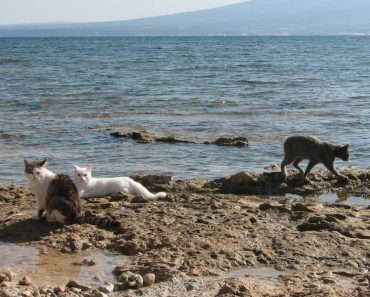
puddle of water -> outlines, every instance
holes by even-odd
[[[357,205],[366,206],[370,205],[370,200],[361,197],[355,196],[345,196],[339,195],[335,193],[331,193],[327,194],[323,194],[319,196],[320,201],[323,202],[328,202],[332,203],[345,202],[349,205]]]
[[[98,286],[107,281],[113,281],[114,279],[112,272],[116,266],[128,264],[131,261],[126,257],[116,256],[108,252],[90,252],[75,254],[66,254],[50,249],[41,249],[34,247],[17,245],[8,243],[0,242],[0,268],[8,267],[17,274],[17,279],[27,275],[31,277],[35,286],[43,286],[47,285],[54,286],[64,286],[70,280],[74,280],[87,286],[94,287]],[[93,260],[96,264],[92,266],[83,263],[84,258]]]
[[[224,280],[232,278],[247,278],[261,284],[276,287],[283,284],[279,279],[280,276],[287,274],[287,272],[279,271],[272,267],[262,267],[260,268],[244,268],[232,271],[229,272],[220,276],[210,277],[213,280]]]
[[[287,198],[299,200],[304,198],[301,196],[301,195],[289,193],[286,193],[285,196]]]
[[[339,195],[335,193],[329,193],[327,194],[322,194],[318,196],[319,201],[323,202],[332,203],[345,203],[349,205],[368,206],[370,205],[370,199],[368,199],[356,196],[350,196],[339,194]],[[288,193],[284,196],[287,198],[299,200],[300,199],[304,199],[304,196],[299,195],[290,193]]]

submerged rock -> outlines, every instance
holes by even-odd
[[[151,132],[145,130],[137,131],[130,131],[126,129],[120,129],[109,133],[112,136],[118,138],[128,138],[134,140],[139,143],[149,144],[160,143],[167,143],[171,144],[182,143],[187,143],[194,144],[198,142],[189,140],[179,139],[172,136],[159,136]],[[230,137],[220,137],[213,141],[205,141],[201,144],[212,144],[220,146],[230,146],[243,147],[249,144],[249,139],[245,137],[235,136]]]
[[[205,142],[205,144],[214,144],[220,146],[232,146],[241,147],[245,146],[249,144],[249,140],[245,137],[229,137],[231,138],[225,137],[221,137],[212,142]]]
[[[110,133],[111,136],[121,138],[119,137],[127,138],[131,138],[131,139],[136,141],[139,143],[155,143],[159,142],[164,143],[193,143],[195,142],[184,140],[179,139],[169,136],[158,136],[153,133],[144,130],[142,131],[115,131]]]

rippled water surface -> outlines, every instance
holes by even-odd
[[[49,158],[49,169],[70,174],[73,162],[79,165],[94,163],[96,176],[168,173],[180,178],[204,177],[213,178],[228,175],[244,170],[261,170],[268,165],[282,160],[282,142],[284,137],[296,133],[311,133],[329,141],[351,145],[351,157],[349,162],[336,161],[337,166],[369,167],[370,89],[370,37],[216,37],[114,38],[0,38],[0,184],[26,181],[23,175],[23,159]],[[222,147],[198,144],[138,144],[132,141],[112,138],[105,130],[110,127],[145,129],[160,135],[168,135],[190,140],[211,140],[221,136],[248,136],[252,143],[246,148]]]

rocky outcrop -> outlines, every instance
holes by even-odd
[[[362,170],[348,168],[340,170],[341,174],[347,176],[348,180],[339,180],[331,173],[326,170],[316,171],[309,175],[309,180],[304,180],[300,174],[291,172],[286,180],[280,172],[241,172],[234,175],[213,181],[213,187],[216,183],[220,193],[225,193],[251,195],[281,195],[289,193],[301,195],[307,195],[334,192],[344,192],[367,197],[370,197],[370,178],[368,170]]]
[[[193,141],[180,139],[170,136],[159,136],[153,133],[144,130],[138,131],[130,131],[123,129],[111,131],[109,130],[109,134],[114,137],[119,138],[128,138],[133,140],[139,143],[149,144],[160,143],[167,143],[171,144],[182,143],[188,143],[193,144],[198,142]],[[249,140],[245,137],[239,137],[234,136],[230,137],[221,137],[213,141],[205,141],[200,144],[212,144],[220,146],[228,146],[243,147],[249,144]]]

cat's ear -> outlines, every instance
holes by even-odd
[[[29,160],[28,162],[25,158],[24,161],[25,166],[29,165]]]
[[[42,167],[47,164],[47,159],[44,159],[44,160],[38,163],[38,165]]]
[[[342,147],[347,150],[348,150],[349,146],[349,144],[347,144]]]
[[[73,163],[73,168],[75,171],[80,170],[80,167],[74,164]]]
[[[87,169],[87,172],[91,173],[93,168],[93,165],[90,164],[88,165],[86,171]]]

